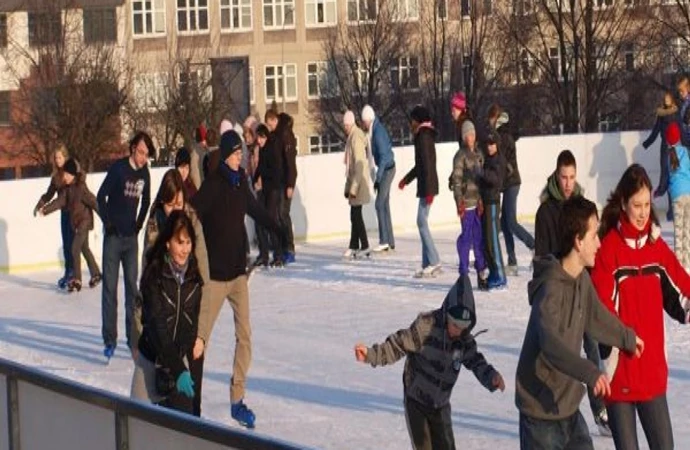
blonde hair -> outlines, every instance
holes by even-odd
[[[61,153],[65,160],[65,163],[69,158],[69,152],[67,148],[64,144],[58,144],[54,150],[53,151],[53,162],[52,160],[53,167],[53,171],[52,175],[56,175],[60,169],[55,165],[54,158],[57,153]]]

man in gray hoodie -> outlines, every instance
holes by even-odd
[[[470,333],[476,322],[475,303],[468,274],[460,276],[445,298],[441,308],[418,315],[409,328],[402,329],[389,336],[384,343],[367,347],[361,343],[355,346],[356,359],[373,367],[391,364],[406,356],[406,361],[403,376],[405,413],[414,450],[455,450],[450,407],[450,397],[462,365],[471,370],[482,385],[492,393],[497,389],[504,390],[505,386],[502,376],[489,364],[478,350],[474,335]]]
[[[645,345],[631,328],[625,327],[599,300],[586,268],[593,267],[597,250],[600,246],[597,230],[599,221],[596,205],[583,197],[575,196],[564,202],[558,228],[560,247],[559,254],[535,259],[533,280],[528,284],[528,294],[532,308],[516,373],[516,405],[520,412],[520,444],[522,450],[594,449],[585,420],[578,409],[585,392],[583,383],[593,389],[595,395],[605,397],[610,394],[610,385],[606,374],[590,361],[579,356],[585,331],[602,344],[617,347],[640,357]]]

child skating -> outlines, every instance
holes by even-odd
[[[406,362],[403,376],[405,415],[414,450],[455,450],[451,416],[450,397],[462,365],[473,372],[475,376],[485,388],[492,392],[505,389],[504,379],[485,359],[477,349],[477,344],[471,332],[477,321],[471,284],[468,275],[459,276],[440,308],[429,312],[421,313],[408,328],[404,328],[389,336],[384,343],[367,346],[358,343],[354,348],[357,361],[368,363],[373,367],[391,364],[406,356]]]
[[[669,146],[667,163],[669,170],[669,189],[670,197],[673,208],[674,238],[674,248],[677,259],[686,270],[690,269],[690,159],[687,148],[681,144],[680,129],[677,123],[673,122],[667,128],[665,134],[666,140]]]

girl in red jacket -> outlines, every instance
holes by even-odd
[[[602,358],[611,382],[611,395],[606,399],[609,423],[617,449],[637,449],[636,415],[639,417],[650,448],[660,450],[673,449],[673,436],[666,395],[668,375],[664,337],[664,311],[680,323],[688,323],[688,300],[684,298],[690,296],[690,278],[660,235],[657,218],[651,206],[652,184],[644,168],[634,163],[624,173],[615,190],[611,195],[603,212],[600,233],[602,241],[591,276],[601,300],[626,325],[632,327],[645,344],[645,350],[641,357],[636,359],[616,349],[602,348]]]

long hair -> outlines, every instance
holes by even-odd
[[[636,163],[629,166],[623,174],[615,189],[610,195],[602,214],[599,236],[602,238],[611,230],[616,228],[622,209],[622,205],[628,202],[630,198],[642,189],[648,189],[651,197],[652,187],[652,183],[645,169],[640,165]],[[659,222],[653,207],[654,206],[650,206],[650,220],[658,226]]]
[[[671,170],[673,171],[677,170],[680,164],[680,162],[676,151],[676,147],[672,146],[669,150],[669,161]]]
[[[173,201],[179,192],[183,193],[185,205],[187,201],[185,191],[184,182],[181,175],[177,169],[169,169],[164,175],[161,181],[161,183],[153,204],[154,208]]]
[[[57,167],[54,161],[55,154],[60,153],[64,157],[65,163],[70,157],[67,148],[64,144],[59,144],[53,152],[53,159],[51,163],[52,165],[52,171],[51,176],[56,176],[62,174],[62,168]],[[60,184],[62,181],[60,178]]]
[[[153,245],[147,252],[145,256],[146,260],[146,268],[141,280],[142,285],[149,278],[148,274],[156,268],[160,268],[165,261],[165,257],[167,253],[167,243],[184,232],[191,239],[192,249],[190,255],[190,262],[188,270],[198,271],[196,259],[194,257],[196,249],[196,236],[193,225],[191,220],[184,211],[175,210],[171,212],[164,224]]]

